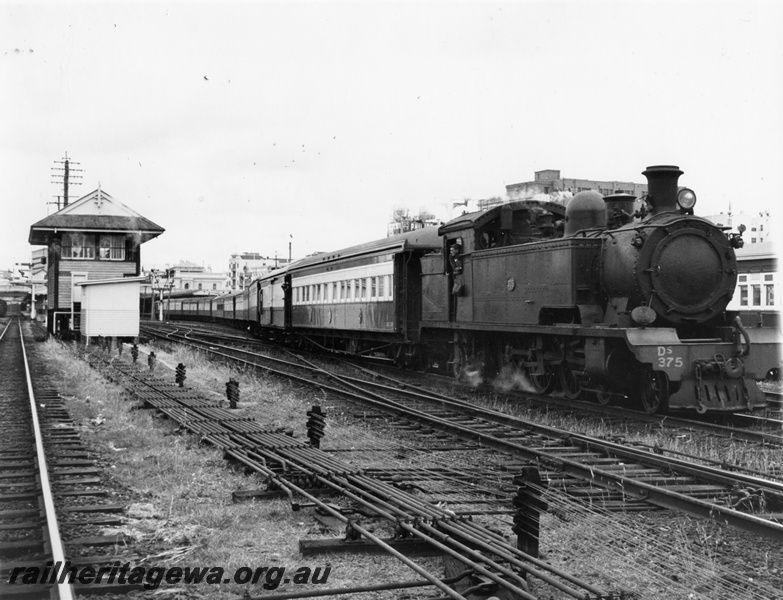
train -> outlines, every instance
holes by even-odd
[[[0,317],[2,317],[6,316],[7,310],[7,303],[4,299],[0,298]]]
[[[764,407],[766,400],[756,384],[773,365],[754,355],[754,340],[735,312],[726,310],[737,283],[736,249],[743,245],[742,237],[695,215],[696,192],[677,183],[683,171],[671,164],[647,167],[648,193],[641,198],[622,193],[605,196],[590,190],[577,192],[566,205],[551,201],[521,200],[462,215],[438,227],[430,227],[302,259],[256,279],[244,289],[216,297],[195,297],[169,300],[168,319],[205,320],[240,326],[266,339],[290,345],[361,355],[383,356],[409,368],[446,370],[458,378],[489,379],[520,378],[530,391],[559,394],[571,399],[589,398],[602,404],[623,403],[648,413],[671,411],[721,412],[750,411]]]

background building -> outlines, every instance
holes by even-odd
[[[746,229],[743,234],[743,238],[745,245],[762,244],[773,240],[773,233],[774,229],[772,216],[769,211],[764,211],[755,213],[733,212],[730,207],[727,212],[706,216],[705,218],[720,226],[730,227],[732,232],[737,232],[740,225],[744,225]]]
[[[171,282],[171,289],[176,290],[202,290],[212,292],[222,292],[227,288],[228,276],[225,272],[214,273],[205,269],[205,267],[189,261],[183,261],[173,266],[167,268],[168,278]]]
[[[231,289],[243,289],[255,278],[266,274],[276,269],[284,267],[288,265],[290,261],[286,258],[274,257],[266,257],[258,253],[250,252],[232,254],[229,260],[229,282],[228,284]]]
[[[506,190],[509,201],[530,199],[539,200],[557,201],[565,204],[576,192],[591,190],[596,191],[605,196],[617,193],[628,193],[640,198],[647,193],[647,184],[619,181],[609,181],[582,179],[562,178],[560,170],[550,169],[534,172],[534,180],[507,185]],[[479,208],[491,208],[489,206]]]

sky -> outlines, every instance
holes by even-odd
[[[734,210],[779,212],[783,182],[783,3],[776,0],[662,0],[376,1],[50,2],[0,2],[0,269],[30,259],[29,226],[56,210],[52,203],[63,191],[52,175],[66,154],[82,177],[70,191],[71,201],[98,188],[167,230],[141,248],[144,268],[189,260],[223,272],[232,253],[253,252],[287,258],[289,241],[294,259],[383,237],[393,209],[427,210],[447,219],[453,202],[504,195],[507,184],[532,180],[536,170],[560,169],[562,177],[645,182],[641,173],[648,165],[675,164],[685,171],[679,183],[696,190],[698,215]]]

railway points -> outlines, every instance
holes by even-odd
[[[324,367],[309,364],[300,357],[301,364],[289,365],[288,371],[280,370],[287,361],[264,357],[252,352],[226,346],[217,347],[214,341],[201,343],[202,350],[228,360],[232,357],[246,366],[258,365],[280,375],[296,377],[300,381],[312,381],[300,374],[294,375],[290,371],[310,371],[321,376],[315,383],[320,388],[370,405],[376,411],[400,414],[408,420],[419,421],[482,445],[571,474],[577,478],[608,489],[622,489],[624,493],[665,508],[683,510],[700,517],[714,518],[777,539],[783,539],[783,526],[777,522],[783,514],[771,513],[765,518],[730,509],[732,489],[751,489],[766,493],[773,505],[783,500],[783,482],[740,473],[741,469],[725,470],[627,446],[538,425],[465,402],[421,391],[389,386],[366,379],[362,381],[326,371]],[[437,415],[428,414],[427,404],[436,406],[441,412]],[[638,481],[628,474],[635,471],[643,475]],[[197,344],[195,336],[189,335],[189,343]],[[680,475],[672,482],[669,473]],[[275,367],[265,366],[271,360]],[[324,375],[330,383],[323,382]]]
[[[493,476],[499,481],[505,481],[503,488],[504,499],[497,498],[491,505],[479,497],[475,497],[463,504],[454,503],[455,497],[449,493],[459,489],[461,484],[453,484],[458,481],[453,471],[440,474],[452,477],[451,491],[442,486],[433,492],[441,495],[431,497],[438,500],[435,504],[442,502],[459,517],[467,518],[470,514],[479,519],[482,512],[487,513],[486,518],[493,512],[498,519],[507,520],[509,530],[512,525],[510,521],[513,511],[510,502],[516,492],[517,487],[510,482],[514,477],[528,461],[512,460],[505,460],[504,470],[495,472]],[[474,443],[470,444],[463,442],[456,443],[451,442],[429,426],[414,422],[408,419],[386,416],[375,410],[364,409],[359,411],[369,423],[376,419],[387,428],[396,429],[401,432],[406,431],[423,431],[429,429],[431,433],[423,439],[427,440],[426,447],[433,450],[426,454],[431,457],[436,457],[440,451],[445,455],[453,452],[456,447],[471,453],[476,464],[484,464],[485,457],[495,454],[487,448]],[[551,507],[549,512],[543,514],[546,520],[548,527],[552,527],[552,516],[561,515],[555,518],[555,522],[561,521],[559,528],[567,528],[569,522],[575,521],[583,516],[576,517],[580,510],[577,503],[573,500],[579,492],[575,479],[567,475],[555,477],[547,473],[550,485],[556,489],[541,490]],[[594,500],[599,497],[604,503],[604,508],[599,511],[597,505],[591,503],[589,511],[604,515],[590,518],[605,518],[607,526],[610,522],[619,523],[618,510],[622,508],[633,511],[644,510],[643,503],[633,500],[626,494],[614,492],[604,492],[598,495],[593,494],[595,490],[583,485],[582,493],[588,493],[582,498],[588,498],[592,493]],[[408,468],[404,473],[393,474],[367,473],[372,478],[386,478],[387,483],[394,486],[414,486],[409,488],[414,493],[420,487],[428,488],[434,479],[431,472],[415,474]],[[176,380],[176,366],[180,361],[170,361],[171,372],[168,374],[164,357],[163,362],[159,361],[154,373],[161,376],[165,371],[165,389],[170,390],[175,394],[186,392],[189,386],[190,369],[188,369],[188,379],[183,387],[179,386]],[[317,493],[313,493],[312,487],[305,485],[304,490],[318,498],[322,497],[328,503],[334,503],[334,496],[319,489]],[[571,487],[574,491],[571,500],[563,501],[564,496],[558,492],[556,488],[561,485]],[[151,371],[143,354],[139,363],[142,372],[146,377]],[[462,481],[478,475],[468,468],[463,468],[461,473]],[[719,587],[735,585],[742,586],[739,579],[736,584],[731,584],[728,580],[721,577],[720,581],[716,581],[714,585]],[[212,426],[208,424],[207,420],[203,419],[196,426],[207,428],[201,432],[207,432]],[[247,427],[247,421],[233,416],[238,427]],[[121,359],[131,362],[131,354],[125,350]],[[327,444],[326,453],[338,457],[344,454],[331,452]],[[411,389],[420,387],[414,384],[409,383],[405,386]],[[167,355],[165,352],[156,348],[155,352],[159,355]],[[327,381],[322,372],[321,377],[321,384]],[[389,531],[387,538],[391,541],[393,532]],[[309,484],[307,478],[297,483]],[[340,530],[336,535],[344,535],[344,530]],[[613,506],[612,502],[612,494],[616,501]],[[215,398],[207,397],[210,401],[214,402]],[[499,507],[507,507],[498,509],[497,502],[501,502]],[[542,535],[546,536],[548,532],[543,530]],[[310,499],[303,496],[305,503]],[[216,346],[215,339],[210,344]],[[306,416],[302,414],[302,424]],[[739,592],[735,597],[743,597]],[[617,590],[621,588],[604,588]],[[485,429],[492,430],[488,425]],[[192,412],[189,418],[193,420]],[[379,380],[385,379],[382,375]],[[234,334],[237,338],[242,336]],[[237,343],[238,339],[231,342]],[[475,479],[471,485],[475,485]],[[168,345],[164,342],[163,347]]]
[[[449,597],[462,598],[460,593],[442,583],[437,575],[428,572],[398,549],[406,547],[406,540],[417,539],[450,556],[462,566],[485,579],[485,586],[510,593],[520,598],[531,598],[527,578],[533,578],[574,598],[615,596],[521,551],[503,537],[482,528],[480,524],[466,518],[482,514],[482,510],[457,513],[426,502],[396,487],[394,482],[372,477],[309,445],[277,431],[271,431],[254,420],[241,416],[194,392],[158,378],[130,363],[106,360],[93,355],[87,358],[99,369],[133,391],[144,402],[162,412],[205,441],[223,450],[226,456],[263,475],[273,488],[284,491],[290,499],[294,509],[315,508],[345,524],[347,538],[363,537],[397,558]],[[386,522],[397,534],[385,539],[377,536],[357,519],[344,515],[334,504],[320,499],[313,488],[342,496],[361,505],[364,514]]]

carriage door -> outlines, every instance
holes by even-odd
[[[261,324],[262,311],[263,305],[263,292],[260,281],[256,281],[256,293],[257,297],[256,306],[256,323]]]
[[[287,329],[291,326],[292,320],[292,301],[293,295],[291,283],[291,275],[286,273],[283,284],[284,296],[284,325]]]

